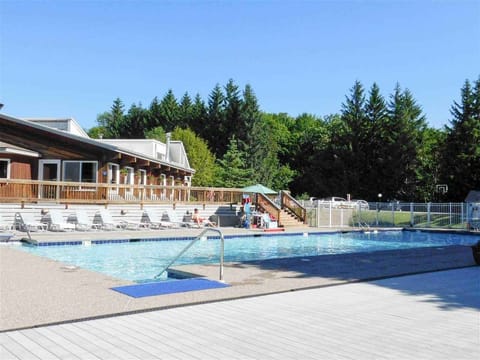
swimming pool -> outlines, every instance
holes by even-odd
[[[445,233],[398,231],[383,231],[369,234],[355,232],[343,233],[291,234],[256,236],[225,237],[225,261],[230,262],[279,258],[351,253],[438,246],[459,245],[474,245],[478,240],[478,236]],[[92,245],[31,246],[23,245],[21,249],[40,256],[46,257],[83,268],[102,273],[121,279],[141,282],[150,280],[190,242],[190,240],[159,240],[157,241],[141,241]],[[211,238],[196,243],[174,264],[199,264],[219,262],[220,242],[218,238]]]

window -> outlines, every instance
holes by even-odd
[[[0,159],[0,178],[3,179],[9,179],[10,177],[10,160],[8,159]]]
[[[97,183],[97,176],[98,162],[94,161],[63,161],[63,181],[78,182]]]

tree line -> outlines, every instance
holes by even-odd
[[[98,125],[88,131],[92,138],[150,138],[165,141],[166,132],[172,132],[172,139],[183,141],[192,168],[196,169],[193,186],[241,187],[255,183],[261,183],[276,190],[289,189],[293,195],[301,198],[351,195],[356,198],[374,201],[380,192],[383,200],[420,201],[463,201],[469,190],[480,190],[480,77],[474,81],[466,80],[460,91],[460,102],[452,101],[450,123],[441,130],[429,127],[422,109],[410,91],[395,85],[392,93],[385,98],[375,82],[367,91],[359,80],[355,82],[341,105],[339,113],[322,117],[305,113],[295,117],[285,113],[267,113],[262,111],[253,88],[248,84],[242,89],[231,79],[223,86],[215,85],[205,102],[199,94],[192,97],[187,92],[178,100],[171,89],[160,99],[156,96],[146,108],[140,103],[131,105],[127,111],[121,99],[114,99],[111,109],[97,116]]]

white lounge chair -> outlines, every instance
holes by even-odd
[[[73,214],[74,221],[76,229],[76,230],[81,231],[86,231],[94,229],[100,229],[101,225],[97,224],[94,224],[92,220],[89,219],[87,213],[83,210],[76,210]]]
[[[58,231],[75,230],[75,224],[67,222],[59,211],[54,209],[50,209],[48,213],[48,216],[50,220],[49,226],[49,230],[54,231]]]
[[[7,242],[15,235],[12,233],[8,233],[0,232],[0,242]]]
[[[9,223],[5,220],[4,219],[0,213],[0,231],[13,230],[13,223]]]
[[[157,213],[151,209],[144,209],[144,211],[142,217],[142,222],[149,225],[150,228],[155,229],[159,229],[169,227],[169,224],[163,221],[162,220],[162,216],[161,216]]]
[[[107,230],[123,229],[123,230],[127,229],[132,230],[138,230],[141,224],[136,222],[127,221],[123,220],[119,221],[115,221],[110,213],[107,209],[103,209],[98,211],[95,215],[94,220],[94,224],[100,224],[102,229]]]
[[[278,222],[274,220],[271,219],[269,214],[268,213],[264,213],[262,216],[262,227],[266,229],[278,228]]]
[[[179,227],[183,226],[187,227],[191,227],[195,224],[192,222],[185,222],[178,219],[177,215],[174,211],[169,209],[164,212],[162,216],[162,220],[164,224],[168,224],[169,227]]]
[[[26,212],[19,212],[15,213],[14,221],[15,225],[19,230],[26,231],[46,231],[48,227],[48,225],[44,223],[38,221],[34,219],[33,214]]]
[[[205,227],[216,227],[216,225],[214,222],[210,221],[210,219],[200,216],[197,209],[195,209],[193,215],[191,216],[191,220],[192,224],[195,224],[198,228]]]

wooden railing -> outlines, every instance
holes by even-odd
[[[162,202],[171,203],[181,202],[192,203],[241,203],[243,193],[241,189],[193,187],[180,186],[136,185],[93,183],[63,182],[51,181],[23,180],[9,180],[1,179],[0,184],[0,202],[30,202],[49,201],[61,203],[134,203]]]
[[[286,191],[282,191],[280,192],[281,196],[281,204],[282,208],[286,208],[298,218],[301,222],[305,223],[307,222],[306,213],[306,209],[294,198],[287,192]]]
[[[264,212],[266,212],[276,217],[277,221],[281,224],[281,210],[271,199],[264,195],[260,193],[258,193],[256,199],[256,206],[262,210]]]

